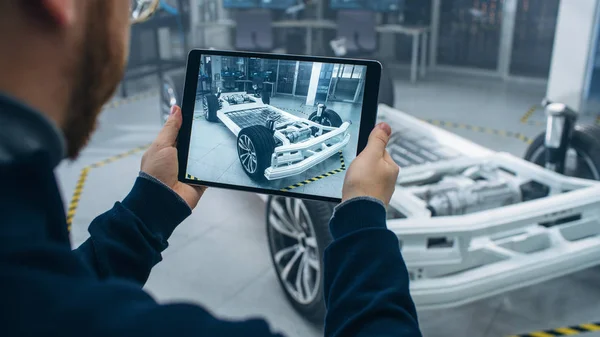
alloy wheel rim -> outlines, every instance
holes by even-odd
[[[270,211],[268,215],[271,251],[277,272],[288,294],[297,302],[304,305],[310,304],[317,298],[321,279],[321,272],[317,242],[313,224],[305,204],[302,200],[282,197],[272,197]]]
[[[253,143],[247,135],[241,135],[238,142],[238,146],[239,154],[242,165],[246,171],[252,174],[256,172],[257,168],[257,156],[255,148]]]

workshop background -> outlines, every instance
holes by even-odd
[[[74,247],[86,240],[89,222],[127,194],[137,176],[143,152],[159,131],[164,120],[165,82],[183,70],[188,49],[195,48],[272,51],[313,55],[340,55],[339,34],[356,28],[361,37],[353,47],[367,57],[380,60],[393,79],[395,108],[457,134],[495,151],[504,151],[522,158],[531,141],[545,130],[545,115],[540,103],[545,98],[564,103],[579,113],[580,122],[599,123],[600,89],[600,59],[598,52],[600,0],[429,0],[381,1],[381,7],[361,10],[375,13],[360,25],[345,25],[356,12],[339,10],[345,1],[267,1],[274,7],[260,6],[258,1],[202,0],[161,1],[162,11],[151,19],[132,28],[131,53],[126,76],[114,98],[106,105],[100,117],[98,130],[77,162],[64,162],[57,170],[65,202]],[[288,302],[273,268],[265,226],[266,208],[265,201],[254,194],[209,188],[193,214],[174,232],[163,260],[153,271],[145,288],[161,302],[183,301],[203,305],[220,317],[231,318],[265,317],[275,330],[290,336],[306,337],[322,335],[322,328],[303,319]],[[462,306],[442,310],[418,312],[424,336],[548,336],[571,335],[599,336],[600,318],[600,268],[594,268]],[[291,98],[299,86],[297,69],[291,69]],[[354,75],[341,72],[340,77],[351,79]]]

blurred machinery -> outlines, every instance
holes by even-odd
[[[311,1],[293,0],[224,0],[223,5],[224,8],[233,11],[235,30],[234,46],[238,50],[268,52],[276,48],[275,37],[273,31],[273,24],[276,19],[283,20],[289,23],[299,19],[306,8],[306,6],[311,4]],[[294,53],[294,48],[297,54],[301,52],[303,45],[297,40],[292,38],[295,42],[289,53]],[[294,28],[293,24],[286,28]],[[295,33],[287,31],[286,34]]]
[[[417,2],[410,0],[337,0],[319,1],[297,0],[224,0],[222,11],[215,10],[209,11],[205,10],[206,4],[201,7],[192,5],[192,39],[197,47],[224,49],[226,45],[238,50],[295,54],[343,56],[359,56],[380,59],[382,48],[393,50],[394,36],[410,37],[410,81],[415,82],[426,74],[429,39],[431,30],[429,16],[431,7],[418,5],[424,3],[431,4],[430,0]],[[221,39],[215,39],[214,30],[232,28],[232,43],[228,44]],[[212,13],[207,17],[206,13]]]
[[[190,0],[160,0],[159,4],[158,13],[149,20],[133,25],[131,29],[130,48],[130,53],[125,75],[121,85],[121,95],[125,97],[128,95],[127,82],[157,74],[162,83],[164,73],[174,69],[185,67],[187,54],[183,51],[189,50],[191,45],[188,36],[185,32],[190,29]],[[178,32],[170,38],[160,38],[163,33],[171,31]],[[173,54],[165,51],[180,50],[180,54]]]
[[[181,20],[171,17],[169,29],[173,31],[184,27],[184,39],[176,38],[176,34],[172,34],[171,43],[186,39],[182,51],[192,47],[318,55],[364,56],[396,63],[408,63],[410,80],[414,83],[426,75],[429,68],[444,70],[459,70],[465,68],[481,69],[505,78],[512,74],[521,75],[530,70],[546,76],[549,66],[548,57],[537,57],[551,54],[558,0],[520,2],[513,9],[515,1],[502,2],[498,0],[331,0],[169,0],[168,4],[176,9],[181,1],[184,10],[179,13]],[[155,47],[151,30],[134,48],[130,68],[137,71],[146,69],[145,64],[167,64],[157,61],[154,50],[169,51],[177,48]],[[541,16],[531,19],[534,12]],[[164,15],[173,11],[163,10]],[[535,57],[523,56],[534,53]]]

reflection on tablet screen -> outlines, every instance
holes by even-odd
[[[315,195],[332,198],[340,198],[346,169],[356,156],[367,67],[362,65],[323,63],[211,55],[203,55],[201,60],[186,174],[194,179],[218,183]]]

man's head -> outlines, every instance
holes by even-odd
[[[0,90],[16,97],[47,115],[63,130],[67,143],[69,157],[74,159],[88,140],[96,125],[96,120],[104,104],[112,95],[123,75],[128,54],[129,30],[129,0],[1,0],[0,5],[0,49],[3,55],[0,59]]]

